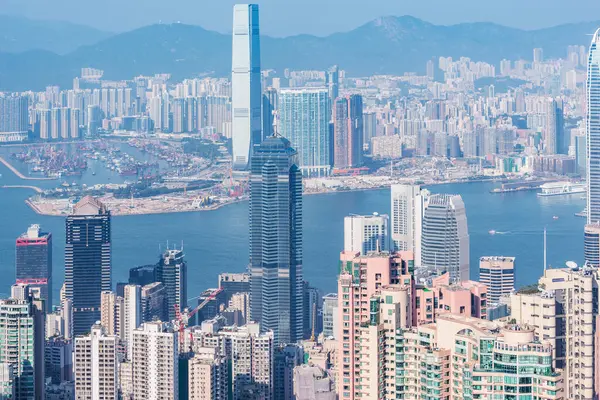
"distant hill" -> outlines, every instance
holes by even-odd
[[[74,50],[81,46],[96,43],[113,35],[112,33],[102,31],[89,27],[68,22],[33,20],[22,17],[14,16],[0,15],[0,51],[13,53],[34,50],[44,50],[60,54],[65,54]]]
[[[533,47],[542,47],[546,57],[566,57],[566,46],[575,44],[588,46],[591,34],[600,25],[600,21],[565,25],[533,31],[528,31],[487,23],[467,23],[448,26],[435,25],[409,16],[379,18],[353,30],[323,37],[300,35],[283,38],[261,37],[262,68],[281,71],[285,68],[304,69],[323,69],[337,63],[352,76],[364,76],[374,74],[400,74],[410,71],[424,73],[426,60],[440,56],[469,57],[476,61],[484,61],[496,64],[503,58],[531,60]],[[40,51],[32,51],[22,54],[0,53],[0,89],[9,90],[41,89],[49,83],[70,87],[73,77],[77,76],[81,67],[87,66],[104,69],[106,79],[129,79],[136,75],[170,72],[176,80],[196,76],[203,73],[210,73],[216,76],[229,76],[231,66],[231,36],[209,31],[200,27],[181,24],[160,24],[145,27],[106,38],[94,44],[84,45],[63,56]]]

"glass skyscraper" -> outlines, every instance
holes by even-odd
[[[294,343],[302,338],[303,328],[302,222],[302,176],[297,164],[297,154],[287,139],[276,135],[265,139],[261,145],[256,147],[251,161],[249,213],[251,292],[251,319],[260,323],[262,329],[273,331],[276,343]]]
[[[42,232],[39,225],[31,225],[26,232],[16,239],[16,284],[25,284],[40,291],[41,298],[46,301],[46,309],[52,310],[52,237],[51,233]]]
[[[66,218],[65,271],[66,297],[72,301],[73,319],[73,335],[81,335],[89,332],[93,324],[101,319],[101,292],[111,290],[111,220],[110,211],[98,200],[90,196],[86,196],[74,206],[73,213]]]
[[[184,259],[184,255],[183,250],[173,249],[168,249],[162,255],[157,266],[156,275],[158,281],[164,283],[166,294],[166,303],[169,320],[173,320],[176,316],[175,309],[177,307],[181,313],[187,306],[187,264]]]
[[[598,223],[600,220],[600,28],[594,34],[589,51],[587,77],[586,87],[587,95],[587,116],[586,120],[588,177],[587,178],[588,185],[587,198],[587,224]]]
[[[431,268],[441,272],[449,272],[452,281],[463,281],[469,279],[469,238],[466,211],[461,195],[436,194],[428,198],[424,211],[422,226],[421,251],[421,266]]]
[[[278,133],[289,140],[298,153],[300,166],[306,175],[328,174],[331,164],[330,133],[329,129],[330,117],[330,108],[327,88],[300,88],[298,89],[282,89],[279,96],[279,102],[278,113],[279,117],[278,126]]]
[[[262,134],[261,117],[262,90],[261,79],[259,23],[259,9],[257,4],[238,4],[234,6],[232,45],[232,130],[233,164],[236,169],[247,169],[253,146],[260,143]]]

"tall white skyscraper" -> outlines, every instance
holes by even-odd
[[[178,335],[168,323],[158,322],[147,322],[133,332],[133,352],[131,357],[133,365],[133,390],[135,399],[142,399],[157,400],[161,399],[170,400],[175,400],[179,399],[178,386],[179,377],[178,362]]]
[[[133,348],[133,340],[132,336],[134,331],[142,324],[142,310],[141,287],[138,285],[126,285],[124,288],[124,303],[125,307],[124,318],[124,335],[127,351],[128,358],[131,359]]]
[[[456,281],[469,280],[469,237],[465,205],[460,195],[434,194],[427,200],[423,217],[423,221],[421,245],[421,266],[434,268],[440,272],[445,271],[449,272],[451,280]]]
[[[421,240],[422,222],[424,206],[425,201],[429,195],[428,190],[421,190],[420,185],[402,184],[391,186],[391,237],[393,246],[395,251],[413,251],[416,266],[420,266],[421,262]]]
[[[351,215],[344,218],[344,251],[351,252],[359,252],[363,255],[380,250],[381,251],[389,251],[388,225],[389,215],[382,215],[375,213],[372,215]]]
[[[235,169],[247,169],[252,152],[252,147],[262,141],[261,112],[262,93],[260,57],[259,16],[259,8],[257,4],[236,4],[234,7],[232,45],[232,134],[233,164]]]
[[[592,39],[589,51],[586,88],[587,100],[586,130],[587,140],[587,161],[588,177],[587,181],[588,185],[587,196],[587,224],[598,223],[600,220],[600,29],[598,29]]]

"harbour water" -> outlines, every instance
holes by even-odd
[[[562,267],[567,260],[581,262],[583,255],[583,228],[585,219],[573,215],[584,208],[585,202],[580,195],[562,196],[540,198],[532,191],[497,194],[491,194],[490,190],[497,185],[490,183],[435,185],[429,189],[435,193],[456,193],[462,195],[466,206],[470,238],[471,277],[477,279],[478,257],[493,255],[517,256],[517,286],[534,283],[543,271],[543,228],[548,227],[548,263],[553,267]],[[229,205],[213,211],[114,217],[112,222],[113,260],[113,282],[126,281],[130,267],[156,262],[162,248],[183,245],[188,263],[188,292],[190,297],[197,296],[203,289],[217,286],[217,275],[221,272],[240,272],[246,269],[248,261],[248,203],[242,202]],[[310,283],[326,292],[336,291],[340,251],[343,245],[343,217],[351,213],[390,213],[389,189],[324,194],[304,196],[304,276]],[[28,189],[0,189],[0,273],[3,277],[0,287],[0,296],[6,296],[14,279],[15,238],[31,224],[38,223],[54,236],[53,262],[54,290],[56,299],[64,277],[65,218],[36,215],[23,201],[34,193]],[[118,174],[98,168],[93,176],[89,168],[81,177],[69,177],[69,181],[90,184],[122,181]],[[56,187],[57,181],[24,181],[18,178],[5,166],[0,164],[0,185],[33,185],[43,187]],[[496,235],[490,235],[489,230],[496,230]]]

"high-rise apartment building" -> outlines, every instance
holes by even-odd
[[[330,135],[329,131],[330,115],[330,109],[327,88],[294,88],[292,89],[282,89],[279,95],[278,120],[278,133],[289,140],[294,148],[298,153],[299,165],[305,175],[323,175],[328,173],[331,165],[330,152]]]
[[[118,396],[118,359],[117,354],[118,340],[117,336],[107,335],[103,327],[99,325],[93,325],[89,334],[75,338],[74,353],[74,374],[76,399],[81,400],[116,400]]]
[[[277,136],[265,139],[261,145],[256,147],[251,163],[249,215],[250,241],[250,257],[251,319],[260,323],[263,329],[273,331],[276,343],[292,343],[301,339],[303,331],[302,314],[303,295],[302,250],[302,177],[296,161],[297,154],[287,139]]]
[[[334,131],[333,138],[333,167],[339,169],[343,169],[356,167],[362,165],[363,141],[363,103],[361,95],[354,94],[343,97],[339,97],[334,100],[333,111],[333,127]]]
[[[111,220],[110,211],[98,200],[90,196],[86,196],[73,207],[73,213],[66,218],[65,270],[66,297],[72,301],[73,325],[74,335],[80,335],[89,332],[91,326],[101,319],[101,293],[111,289]]]
[[[344,251],[349,252],[358,252],[364,255],[374,252],[386,251],[390,250],[388,231],[388,215],[375,213],[372,215],[352,215],[344,217]]]
[[[227,358],[222,356],[216,348],[204,347],[194,349],[194,355],[189,361],[188,367],[189,397],[190,400],[228,400],[229,383],[227,373]]]
[[[413,251],[416,266],[421,266],[421,245],[422,223],[425,202],[429,195],[428,190],[421,190],[420,185],[391,185],[391,239],[394,251]]]
[[[0,95],[0,142],[12,142],[23,141],[28,138],[29,120],[28,101],[28,97],[8,94]]]
[[[586,125],[587,147],[586,145],[588,171],[587,182],[588,186],[587,195],[587,223],[590,224],[600,222],[600,29],[598,29],[593,36],[589,50],[587,70],[586,91]]]
[[[363,257],[358,253],[342,252],[340,256],[341,269],[338,281],[338,311],[339,325],[337,335],[338,345],[337,362],[338,377],[337,381],[339,398],[344,400],[358,398],[361,385],[360,371],[362,367],[361,338],[361,326],[371,319],[370,302],[371,297],[378,294],[388,285],[401,284],[405,291],[401,294],[409,299],[414,290],[414,281],[412,275],[414,268],[411,252],[393,253],[372,253]],[[407,303],[403,309],[406,316],[407,326],[411,326],[414,306]]]
[[[133,341],[131,360],[133,365],[133,393],[135,399],[142,399],[157,400],[161,399],[170,400],[177,400],[179,396],[179,370],[178,335],[167,322],[149,322],[144,324],[132,333]]]
[[[101,294],[101,325],[104,329],[107,335],[111,335],[117,336],[121,339],[124,339],[124,319],[125,305],[123,297],[118,296],[115,292],[109,291],[103,291]]]
[[[460,195],[436,194],[429,197],[426,203],[423,215],[421,246],[421,266],[433,268],[439,272],[448,271],[452,281],[463,281],[469,279],[469,238],[466,212],[463,200]]]
[[[600,282],[600,276],[597,268],[585,266],[580,268],[547,269],[539,280],[539,291],[535,293],[517,293],[511,297],[511,316],[518,324],[527,324],[533,327],[537,336],[551,343],[551,357],[555,368],[564,369],[564,398],[586,400],[595,398],[598,392],[597,357],[596,351],[598,344],[598,286]]]
[[[488,319],[488,314],[487,296],[488,288],[484,284],[474,281],[469,281],[451,282],[449,272],[431,279],[425,279],[427,284],[419,283],[416,287],[416,293],[413,300],[415,304],[415,313],[413,316],[413,325],[422,325],[434,323],[439,315],[449,313],[483,319]],[[418,281],[423,282],[422,277]]]
[[[236,4],[233,11],[232,70],[232,130],[233,164],[235,168],[244,169],[248,167],[254,146],[261,143],[261,114],[262,92],[260,52],[259,13],[258,4]]]
[[[138,285],[126,285],[124,289],[124,335],[123,335],[129,359],[131,359],[133,348],[133,343],[132,336],[134,331],[140,326],[143,321],[142,306],[141,287]]]
[[[36,400],[44,398],[44,329],[45,331],[43,300],[31,299],[25,285],[22,297],[0,300],[0,364],[13,364],[15,399]]]
[[[40,291],[41,297],[46,303],[46,309],[52,310],[52,234],[42,231],[39,225],[31,225],[26,232],[16,239],[16,283],[28,285],[31,288],[36,288]]]
[[[181,313],[187,305],[187,264],[184,258],[183,250],[172,249],[168,249],[162,255],[157,266],[157,279],[165,286],[166,294],[166,304],[169,320],[174,320],[176,315],[176,307]]]
[[[487,286],[487,298],[489,303],[498,303],[501,297],[510,295],[515,287],[515,257],[494,256],[492,257],[481,257],[479,265],[479,281]]]
[[[194,344],[193,351],[197,352],[206,347],[218,349],[219,355],[227,359],[226,363],[230,365],[230,388],[233,400],[241,400],[249,398],[256,398],[268,400],[274,400],[274,339],[272,330],[262,333],[258,324],[250,323],[244,326],[224,326],[225,320],[220,317],[203,322],[201,327],[190,328],[190,334],[193,338]]]

